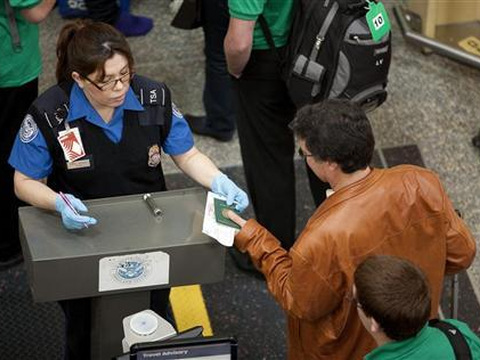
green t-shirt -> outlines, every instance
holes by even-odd
[[[455,359],[453,349],[447,337],[438,329],[426,325],[415,337],[402,341],[396,341],[385,344],[375,349],[366,356],[364,360],[407,360],[430,359]],[[473,359],[480,359],[480,340],[470,329],[466,324],[456,320],[449,319],[444,321],[447,321],[458,328],[465,338],[470,348]]]
[[[0,87],[15,87],[20,86],[38,77],[41,71],[41,57],[39,45],[39,33],[38,24],[28,23],[21,14],[21,10],[27,8],[37,5],[41,0],[9,0],[15,16],[22,47],[21,51],[17,53],[13,51],[12,43],[4,1],[2,0],[0,4]]]
[[[293,0],[228,0],[230,16],[241,20],[256,21],[259,15],[263,14],[269,26],[276,47],[284,46],[287,42],[292,20],[292,16]],[[255,26],[253,37],[253,49],[268,49],[269,47],[258,21]]]

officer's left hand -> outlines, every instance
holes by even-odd
[[[229,206],[235,203],[235,210],[242,212],[249,204],[248,195],[236,185],[233,181],[228,178],[225,174],[221,173],[214,178],[212,184],[211,189],[214,193],[225,196],[227,198],[226,202]]]

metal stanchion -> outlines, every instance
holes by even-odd
[[[451,318],[453,319],[457,319],[458,317],[458,308],[459,300],[458,302],[459,292],[459,279],[458,274],[456,274],[452,277],[451,284]]]

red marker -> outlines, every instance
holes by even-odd
[[[71,203],[68,198],[64,193],[60,191],[59,194],[62,199],[74,214],[78,216],[81,216]],[[87,228],[88,228],[88,224],[84,222],[83,223],[84,227]]]

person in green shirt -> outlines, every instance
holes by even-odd
[[[354,274],[353,298],[356,302],[358,314],[363,325],[376,341],[378,347],[365,356],[365,360],[385,360],[456,359],[452,345],[446,335],[436,327],[429,326],[428,322],[431,304],[429,285],[423,272],[411,262],[395,256],[377,255],[369,257],[358,266]],[[480,359],[480,340],[465,323],[455,320],[449,319],[444,321],[457,329],[448,330],[455,336],[460,336],[459,331],[465,340],[470,350],[471,359]]]
[[[297,109],[291,100],[285,83],[281,76],[279,57],[283,57],[285,53],[293,18],[293,0],[229,0],[230,23],[224,43],[228,69],[234,80],[234,92],[236,100],[236,119],[242,158],[248,188],[257,220],[272,232],[281,243],[283,248],[287,250],[293,245],[295,237],[295,182],[294,159],[295,147],[293,131],[287,126],[293,119]],[[272,36],[276,51],[270,48],[259,22],[260,14],[264,17]],[[321,194],[319,198],[325,199],[326,184],[324,188],[318,189]],[[313,193],[315,200],[318,195]]]
[[[0,242],[0,270],[5,269],[18,263],[22,260],[18,235],[18,201],[15,196],[13,188],[13,178],[14,170],[7,162],[14,140],[29,106],[38,95],[38,77],[41,71],[41,57],[39,45],[39,33],[38,24],[45,19],[55,4],[55,0],[10,0],[0,2],[0,59],[0,195],[1,203],[0,232],[2,236]],[[14,28],[18,33],[18,41],[12,36],[15,32]]]

